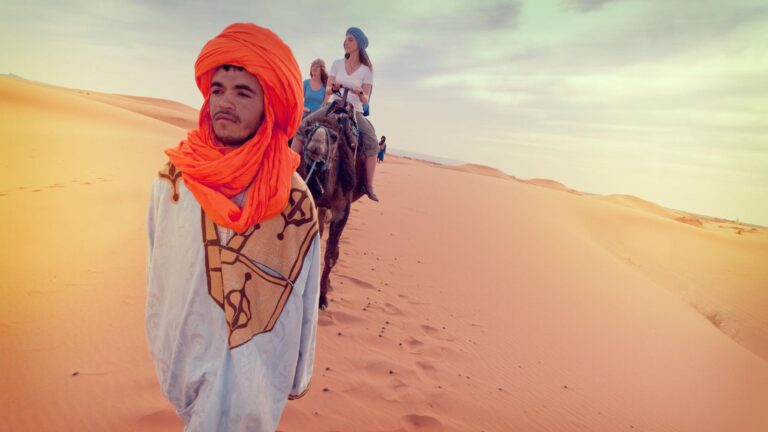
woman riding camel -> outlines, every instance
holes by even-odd
[[[379,201],[373,189],[373,181],[378,149],[378,139],[372,124],[363,115],[363,104],[368,102],[373,82],[372,62],[367,54],[368,39],[360,28],[352,27],[347,30],[343,45],[345,53],[344,58],[334,61],[330,70],[326,90],[326,97],[324,103],[341,98],[331,91],[338,90],[342,86],[348,89],[347,101],[353,105],[357,124],[360,131],[360,139],[365,156],[366,178],[365,190],[368,197],[374,201]],[[297,134],[290,147],[299,154],[302,154],[305,137]],[[303,121],[301,130],[306,130],[303,126],[309,124],[326,113],[322,108],[307,116]]]
[[[318,58],[311,63],[310,72],[310,79],[304,80],[303,84],[304,96],[303,118],[320,108],[326,99],[326,91],[328,79],[325,62]]]

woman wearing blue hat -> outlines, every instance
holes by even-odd
[[[352,27],[347,30],[343,45],[345,53],[344,58],[334,61],[329,72],[328,81],[326,88],[326,102],[330,102],[340,97],[332,93],[332,89],[337,90],[342,86],[351,90],[347,96],[347,101],[353,105],[357,123],[361,136],[362,148],[366,156],[366,193],[370,200],[379,201],[373,189],[373,180],[378,149],[378,139],[372,124],[363,115],[363,105],[368,102],[373,82],[372,63],[366,51],[368,44],[368,39],[362,30]],[[297,135],[293,141],[292,149],[301,155],[305,138]],[[318,116],[325,115],[322,109],[307,116],[303,122],[313,122]]]

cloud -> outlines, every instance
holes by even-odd
[[[575,10],[581,12],[590,12],[601,9],[605,4],[616,1],[617,0],[564,0],[563,3],[566,9],[570,9]]]
[[[649,61],[657,61],[686,53],[724,37],[751,23],[764,21],[768,14],[768,5],[750,4],[734,4],[724,8],[722,4],[702,1],[694,7],[684,6],[677,2],[663,2],[607,21],[593,30],[576,36],[567,41],[555,44],[531,44],[513,52],[506,58],[509,63],[518,67],[535,67],[546,73],[573,73],[615,67],[621,67]],[[633,9],[646,3],[626,4]]]
[[[453,3],[454,7],[449,7],[432,10],[428,13],[414,16],[406,23],[416,33],[439,34],[458,37],[466,37],[468,32],[481,31],[490,31],[504,29],[508,30],[514,27],[521,11],[522,3],[515,1],[478,1],[471,2]]]

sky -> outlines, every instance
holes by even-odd
[[[360,27],[368,35],[375,76],[370,118],[379,135],[386,135],[390,148],[493,166],[519,178],[550,178],[582,191],[603,194],[630,194],[672,208],[768,226],[768,1],[648,0],[422,1],[230,1],[223,4],[207,1],[121,1],[92,0],[0,2],[0,71],[59,86],[176,100],[197,108],[203,102],[194,83],[193,64],[203,44],[232,22],[253,22],[274,30],[293,50],[305,78],[313,58],[322,57],[328,65],[343,54],[342,42],[348,26]]]

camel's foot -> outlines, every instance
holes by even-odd
[[[326,295],[322,294],[321,293],[319,300],[319,309],[322,310],[326,310],[328,306],[328,301]]]

